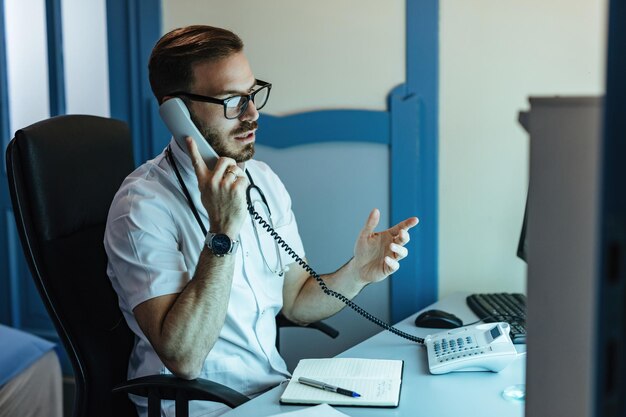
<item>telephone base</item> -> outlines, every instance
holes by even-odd
[[[517,356],[517,352],[509,336],[510,328],[509,324],[505,322],[498,322],[462,327],[426,336],[425,343],[427,350],[429,370],[432,374],[443,374],[451,372],[487,371],[498,372],[507,367]]]

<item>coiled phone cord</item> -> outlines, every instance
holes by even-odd
[[[402,331],[390,325],[367,311],[342,294],[335,291],[329,288],[319,274],[312,269],[278,234],[274,229],[254,208],[250,200],[248,200],[247,205],[248,211],[254,220],[258,222],[276,241],[278,245],[315,279],[325,294],[335,297],[363,317],[377,325],[391,332],[396,335],[419,344],[424,344],[424,339]],[[252,182],[248,189],[255,186]]]
[[[290,256],[315,279],[325,294],[335,297],[366,319],[398,336],[422,345],[424,344],[424,339],[402,331],[392,326],[368,312],[348,298],[341,294],[329,288],[319,274],[314,271],[278,234],[274,229],[253,207],[250,197],[250,192],[254,187],[259,193],[265,201],[265,197],[259,187],[255,185],[248,170],[245,170],[250,182],[246,192],[247,198],[247,207],[248,211],[254,220],[258,222],[286,252]],[[208,234],[206,229],[192,200],[188,190],[181,176],[169,145],[166,151],[166,156],[175,173],[190,208],[204,235]]]

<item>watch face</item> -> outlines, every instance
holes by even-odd
[[[216,234],[213,238],[211,242],[212,249],[214,254],[219,255],[224,255],[228,253],[231,247],[231,240],[227,235],[223,234]]]

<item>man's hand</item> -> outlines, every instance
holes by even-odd
[[[408,255],[408,250],[404,247],[410,240],[408,230],[418,224],[418,219],[413,216],[382,232],[373,232],[380,220],[380,212],[375,208],[370,214],[356,242],[354,250],[354,257],[338,270],[331,274],[326,274],[321,277],[330,289],[352,299],[369,283],[381,281],[399,268],[399,261]],[[334,297],[330,297],[320,290],[317,282],[311,278],[306,270],[298,265],[292,264],[293,266],[286,275],[283,293],[283,314],[292,321],[303,324],[311,323],[329,317],[342,309],[346,305]]]
[[[399,261],[408,255],[408,250],[404,247],[410,240],[408,230],[418,224],[418,217],[411,217],[382,232],[373,232],[380,220],[380,212],[375,208],[370,214],[356,242],[354,252],[354,263],[360,279],[363,283],[379,282],[400,268]]]
[[[237,166],[236,161],[230,158],[220,157],[213,170],[209,169],[200,155],[194,140],[188,136],[186,139],[194,170],[198,180],[198,185],[201,195],[201,201],[207,211],[210,222],[210,230],[216,233],[224,233],[233,239],[237,237],[246,215],[246,207],[245,194],[248,184],[248,180],[244,172]]]

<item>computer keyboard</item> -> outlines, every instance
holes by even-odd
[[[486,322],[498,322],[503,321],[509,323],[511,327],[510,336],[514,344],[522,344],[526,343],[526,295],[518,293],[491,293],[489,294],[475,294],[469,295],[466,299],[468,305],[473,312],[481,319]]]

